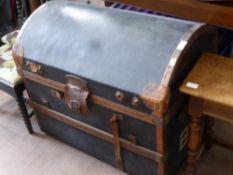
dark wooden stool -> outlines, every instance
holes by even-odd
[[[180,88],[180,91],[190,96],[189,107],[188,112],[190,116],[190,127],[188,147],[188,151],[187,164],[186,169],[184,174],[195,174],[195,168],[202,146],[202,142],[203,134],[202,136],[201,118],[203,115],[208,116],[206,119],[206,124],[204,140],[209,148],[213,142],[213,131],[212,133],[213,121],[215,119],[222,120],[233,124],[233,59],[223,57],[210,54],[204,54],[200,59],[191,72],[187,77]],[[232,144],[221,139],[221,141],[216,138],[216,142],[220,145],[220,142],[222,146],[226,146],[229,148],[233,148]]]
[[[33,132],[32,126],[31,123],[30,118],[33,114],[32,111],[29,115],[25,102],[25,99],[23,97],[23,92],[25,91],[25,87],[23,81],[21,80],[15,84],[14,85],[9,83],[10,82],[5,81],[1,79],[0,80],[0,90],[1,90],[7,93],[16,99],[17,103],[22,115],[26,126],[29,133],[32,134]]]

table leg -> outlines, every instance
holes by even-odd
[[[190,121],[189,126],[189,132],[188,151],[187,160],[185,170],[185,174],[192,175],[196,174],[195,173],[195,169],[198,157],[199,152],[201,147],[201,123],[202,111],[201,113],[202,107],[202,101],[192,98],[190,99],[189,108]]]
[[[214,137],[213,128],[215,120],[212,118],[208,116],[206,116],[205,132],[205,139],[204,137],[206,144],[206,149],[210,149],[212,146],[214,141]]]

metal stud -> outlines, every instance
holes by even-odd
[[[115,94],[115,96],[119,101],[123,101],[124,97],[124,95],[121,91],[117,91]]]
[[[138,97],[134,97],[132,100],[132,105],[137,107],[138,106],[142,103],[141,102],[139,98]]]

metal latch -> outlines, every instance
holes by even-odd
[[[27,64],[27,66],[30,70],[31,72],[36,73],[41,73],[41,65],[35,63],[30,61],[27,61],[26,66]]]
[[[86,114],[88,111],[87,103],[87,99],[89,94],[89,89],[88,91],[87,83],[82,79],[78,77],[71,75],[67,75],[66,78],[66,84],[64,94],[64,98],[66,103],[70,109],[78,113],[79,114]]]

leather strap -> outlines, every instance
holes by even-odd
[[[117,115],[115,114],[114,114],[111,119],[112,131],[113,136],[114,140],[114,147],[115,157],[116,165],[119,169],[123,170],[123,165],[121,155],[121,149],[120,144],[119,129],[118,122],[119,120]]]

